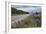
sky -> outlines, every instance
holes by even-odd
[[[19,10],[22,10],[26,12],[37,12],[35,11],[39,12],[41,9],[41,7],[39,6],[33,6],[21,5],[12,5],[11,7],[15,8]]]

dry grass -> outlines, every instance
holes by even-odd
[[[33,17],[29,16],[23,20],[19,21],[18,20],[18,24],[16,24],[16,28],[27,28],[30,27],[28,28],[33,27],[40,27],[42,25],[39,23],[34,23],[32,18]]]

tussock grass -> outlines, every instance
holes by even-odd
[[[30,27],[28,28],[33,27],[41,27],[41,24],[33,21],[36,21],[32,19],[34,18],[31,16],[29,16],[24,19],[25,20],[18,21],[18,25],[17,23],[16,28],[27,28]]]

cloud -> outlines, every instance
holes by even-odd
[[[28,12],[37,12],[35,11],[39,12],[41,9],[41,7],[39,6],[31,6],[19,5],[12,5],[10,6],[19,10],[22,10]]]

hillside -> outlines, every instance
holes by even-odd
[[[18,10],[15,8],[11,8],[11,15],[14,15],[18,14],[16,15],[21,14],[29,14],[29,13],[22,10]]]

